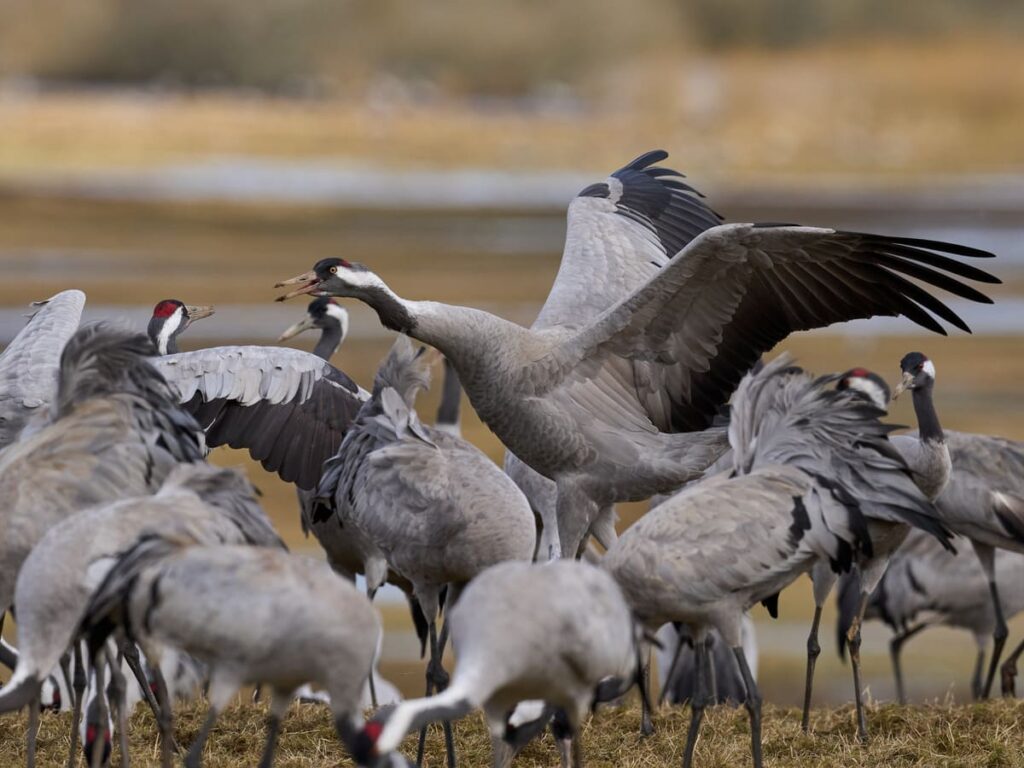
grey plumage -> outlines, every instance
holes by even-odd
[[[671,620],[689,624],[700,649],[707,629],[714,626],[735,652],[742,671],[746,665],[741,646],[740,623],[743,611],[760,601],[769,600],[822,557],[838,570],[850,568],[855,553],[869,554],[873,545],[865,518],[919,522],[942,535],[930,508],[907,475],[905,466],[885,438],[890,428],[877,421],[880,412],[855,395],[826,387],[838,377],[813,378],[792,368],[784,356],[768,364],[759,374],[745,376],[733,400],[729,437],[734,459],[734,476],[720,474],[685,489],[652,510],[625,532],[601,562],[616,577],[635,613],[652,630]],[[748,668],[744,673],[753,726],[755,762],[759,763],[759,699]],[[695,724],[699,722],[707,691],[706,686],[695,702]],[[697,668],[707,668],[701,653]]]
[[[296,688],[311,681],[327,690],[336,727],[351,750],[350,738],[362,725],[359,695],[369,675],[381,635],[380,621],[368,600],[347,581],[334,574],[326,564],[275,549],[232,545],[200,545],[209,540],[187,529],[176,534],[146,537],[120,558],[96,590],[88,608],[85,629],[94,648],[117,626],[122,626],[145,647],[155,642],[185,651],[208,665],[210,714],[188,757],[189,765],[197,765],[204,741],[217,715],[244,684],[261,683],[272,688],[271,713],[265,757],[269,766],[280,721]]]
[[[955,553],[947,551],[932,537],[919,531],[912,531],[900,549],[894,554],[884,575],[872,595],[864,618],[884,621],[894,633],[890,646],[899,701],[906,702],[899,657],[904,641],[928,626],[945,625],[969,631],[977,646],[978,657],[972,687],[975,697],[981,694],[981,669],[987,643],[996,626],[995,612],[990,597],[987,577],[966,539],[959,537],[954,538]],[[1009,618],[1024,610],[1024,592],[1018,588],[1024,576],[1024,555],[1002,550],[996,554],[996,574],[1003,600],[1004,616]],[[860,593],[856,573],[841,578],[837,601],[839,608],[836,627],[840,653],[844,653],[846,633],[853,616],[847,595]]]
[[[576,733],[597,697],[601,682],[621,695],[634,681],[637,667],[636,634],[630,610],[614,580],[595,566],[573,560],[541,564],[505,563],[487,569],[471,582],[448,617],[458,661],[449,688],[435,696],[403,702],[384,716],[384,727],[374,745],[382,755],[395,750],[407,732],[436,720],[457,718],[482,707],[498,758],[508,715],[522,700],[540,700],[567,713],[570,729]]]
[[[628,166],[629,171],[573,200],[561,269],[539,319],[546,327],[532,331],[476,309],[401,299],[369,268],[340,259],[324,259],[310,272],[280,284],[303,286],[280,298],[308,294],[358,297],[376,310],[383,324],[434,346],[454,363],[469,398],[480,416],[514,455],[557,483],[562,554],[573,555],[591,523],[616,501],[638,500],[672,490],[696,476],[725,450],[725,432],[706,429],[743,375],[765,351],[792,332],[873,315],[902,315],[935,332],[945,332],[932,314],[960,328],[967,327],[954,312],[904,275],[978,302],[990,299],[951,275],[984,282],[998,282],[995,277],[943,254],[971,257],[989,256],[986,252],[946,243],[806,227],[736,224],[712,227],[693,237],[713,216],[684,233],[693,238],[680,252],[670,251],[659,232],[660,216],[679,222],[673,206],[697,205],[687,190],[674,186],[670,171],[647,167],[666,155],[655,152]],[[635,194],[633,171],[636,182],[661,189],[659,196]]]
[[[157,489],[176,464],[201,459],[204,450],[202,433],[195,421],[177,406],[176,398],[148,361],[154,350],[147,337],[105,323],[82,327],[64,347],[59,365],[57,391],[49,423],[30,437],[26,437],[0,454],[0,518],[5,534],[0,543],[0,607],[10,607],[14,594],[15,578],[25,557],[46,531],[58,521],[83,508],[129,496],[144,496]]]
[[[67,290],[34,305],[38,307],[25,326],[0,356],[0,450],[16,441],[31,418],[42,411],[56,397],[57,375],[61,352],[67,342],[78,328],[85,301],[85,294],[77,290]]]
[[[240,471],[219,468],[201,462],[177,466],[155,494],[123,499],[75,513],[53,525],[33,548],[18,573],[14,603],[18,617],[19,661],[12,681],[33,680],[37,686],[56,666],[62,654],[71,646],[91,592],[114,557],[132,545],[141,535],[185,523],[201,531],[211,541],[285,547],[258,503],[255,490]],[[6,688],[0,694],[0,711],[6,711]]]
[[[284,347],[229,346],[165,356],[153,361],[159,371],[176,388],[181,401],[205,429],[207,442],[212,447],[222,445],[245,449],[268,470],[305,489],[315,488],[323,462],[336,453],[346,430],[367,395],[347,376],[316,355]]]

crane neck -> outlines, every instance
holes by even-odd
[[[325,360],[329,361],[338,350],[343,340],[343,335],[341,325],[337,323],[323,327],[318,341],[312,353]]]
[[[445,370],[441,400],[436,417],[436,426],[443,426],[458,430],[460,420],[461,386],[456,370],[450,360],[446,357],[443,362]]]
[[[398,296],[386,285],[382,281],[378,281],[373,284],[360,287],[353,292],[353,296],[361,300],[371,307],[377,314],[382,325],[391,330],[410,335],[418,338],[414,332],[417,328],[418,322],[414,307],[416,303],[407,301]]]
[[[406,734],[414,730],[418,730],[428,724],[441,720],[456,720],[471,712],[475,706],[473,699],[463,686],[453,684],[443,692],[427,698],[408,700],[397,705],[387,721],[376,743],[379,754],[386,754],[398,748]]]
[[[918,423],[920,439],[924,442],[944,442],[944,434],[933,401],[933,395],[934,381],[929,381],[923,385],[914,389],[912,396],[913,404]]]

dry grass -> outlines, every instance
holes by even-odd
[[[38,95],[0,99],[0,118],[5,130],[0,146],[0,173],[11,173],[156,165],[227,155],[347,161],[404,167],[615,168],[626,155],[655,146],[667,146],[689,172],[733,176],[823,173],[900,175],[1006,171],[1024,165],[1024,143],[1019,141],[1019,128],[1024,122],[1024,78],[1020,44],[1005,38],[923,42],[864,42],[785,52],[757,51],[701,55],[670,50],[632,58],[596,87],[578,108],[533,112],[513,104],[482,107],[468,100],[441,96],[427,102],[299,101],[213,94],[200,96]]]
[[[764,753],[766,765],[811,767],[842,766],[1024,766],[1021,725],[1022,703],[997,701],[967,706],[932,705],[909,707],[890,705],[869,708],[872,742],[865,747],[856,741],[852,707],[814,712],[811,736],[800,732],[798,710],[766,706],[764,713]],[[639,738],[637,709],[604,709],[586,726],[583,736],[587,764],[592,767],[635,768],[672,765],[681,762],[689,714],[687,709],[664,710],[656,718],[656,735],[646,739]],[[327,709],[314,705],[294,705],[284,724],[275,764],[281,768],[349,764],[332,730]],[[262,749],[265,710],[260,706],[236,705],[225,712],[209,742],[204,764],[210,768],[256,764]],[[694,762],[701,768],[749,765],[749,730],[745,709],[718,708],[707,713]],[[490,765],[490,746],[481,717],[474,715],[459,723],[455,729],[460,765],[469,768]],[[68,747],[68,714],[44,716],[40,733],[38,766],[63,766]],[[140,707],[131,722],[131,765],[158,766],[153,718]],[[26,721],[24,715],[0,719],[0,753],[6,766],[24,762],[23,734]],[[529,746],[514,764],[520,768],[557,765],[557,754],[550,737]],[[201,726],[205,704],[180,708],[176,720],[177,738],[187,745]],[[438,730],[431,730],[424,768],[443,766],[443,741]],[[414,751],[412,737],[406,744],[407,755]]]

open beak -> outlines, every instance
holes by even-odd
[[[911,385],[913,384],[914,378],[913,374],[909,372],[903,372],[903,378],[893,391],[892,399],[895,400],[906,390],[912,388]]]
[[[313,319],[308,315],[287,329],[279,336],[278,341],[284,341],[293,337],[305,331],[316,327]]]
[[[186,305],[185,309],[191,323],[192,322],[214,315],[215,311],[213,306],[198,306]]]
[[[294,285],[299,285],[303,286],[278,297],[275,301],[283,301],[300,295],[313,293],[320,286],[320,280],[314,271],[310,271],[293,278],[279,282],[274,287],[279,288]]]

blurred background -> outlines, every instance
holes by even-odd
[[[183,336],[184,348],[239,342],[268,343],[304,313],[304,303],[272,304],[274,282],[307,269],[320,257],[339,255],[368,263],[403,296],[472,304],[528,324],[543,300],[559,263],[566,204],[578,190],[651,148],[660,147],[728,220],[787,221],[950,240],[995,251],[995,307],[952,304],[976,331],[947,338],[920,334],[907,320],[879,320],[799,335],[782,344],[815,372],[867,365],[895,383],[900,356],[915,348],[934,358],[938,371],[936,399],[945,426],[1024,439],[1019,383],[1024,375],[1024,6],[1016,0],[648,0],[631,3],[577,0],[539,2],[276,0],[256,4],[239,0],[2,0],[0,18],[0,347],[19,330],[28,303],[72,286],[88,292],[88,317],[125,317],[142,329],[156,300],[172,297],[218,309]],[[805,578],[784,593],[778,622],[757,608],[763,692],[771,702],[798,703],[811,601]],[[935,629],[910,642],[905,660],[911,698],[965,697],[974,644],[965,633]],[[362,306],[352,306],[352,335],[333,362],[366,386],[392,338]],[[317,544],[301,536],[293,490],[236,452],[217,450],[214,461],[246,465],[290,546],[318,556]],[[381,601],[389,626],[383,671],[409,695],[422,689],[422,673],[402,605]],[[823,629],[818,701],[848,701],[848,672],[831,653],[831,605]],[[873,624],[864,645],[871,694],[891,697],[884,628]],[[494,437],[467,412],[464,433],[498,461],[502,451]],[[895,421],[911,422],[910,404],[901,400],[892,410]],[[424,417],[433,413],[437,389],[422,399]],[[620,509],[624,526],[641,508]]]

